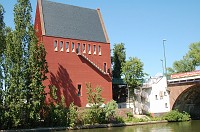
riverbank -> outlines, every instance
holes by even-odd
[[[27,129],[11,130],[1,130],[0,132],[22,132],[20,131],[27,132],[44,132],[45,130],[45,132],[49,131],[47,132],[56,131],[72,130],[87,129],[103,128],[118,127],[130,126],[141,125],[155,124],[162,123],[168,123],[168,121],[164,120],[162,121],[150,121],[144,122],[130,123],[126,123],[110,124],[99,124],[89,125],[85,125],[73,127],[57,127],[41,128]]]

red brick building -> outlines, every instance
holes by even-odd
[[[44,45],[47,52],[46,60],[47,60],[49,68],[48,79],[44,83],[46,87],[46,92],[49,92],[48,85],[55,85],[58,89],[58,96],[64,95],[67,106],[72,102],[79,106],[85,107],[87,103],[86,84],[90,82],[93,88],[97,86],[102,86],[102,95],[106,103],[112,99],[112,82],[110,70],[111,66],[110,49],[110,44],[103,21],[101,14],[99,9],[96,10],[85,8],[43,0],[38,0],[36,9],[35,26],[36,33],[39,40],[42,41]]]

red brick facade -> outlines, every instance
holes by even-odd
[[[91,83],[93,88],[97,86],[102,86],[102,95],[105,99],[105,103],[112,99],[112,81],[110,71],[111,66],[110,49],[110,43],[96,42],[91,41],[79,40],[71,38],[65,38],[50,36],[45,35],[45,31],[43,25],[44,24],[42,16],[40,13],[42,13],[41,8],[39,3],[36,10],[35,27],[36,33],[39,40],[43,42],[47,53],[46,59],[48,63],[49,74],[47,74],[48,78],[44,83],[46,87],[46,92],[49,93],[48,85],[55,85],[58,89],[58,96],[64,95],[66,101],[67,107],[72,102],[81,107],[85,107],[87,103],[86,83]],[[72,45],[74,42],[74,50],[72,50]],[[79,51],[79,55],[76,51],[78,47]],[[80,90],[77,90],[79,86]],[[90,46],[90,52],[89,49],[89,44]],[[46,96],[49,98],[49,95]],[[57,41],[57,45],[55,44]]]

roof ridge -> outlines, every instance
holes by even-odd
[[[48,0],[43,0],[41,1],[46,1],[46,2],[58,4],[62,5],[73,6],[74,7],[86,9],[93,10],[95,11],[99,9],[100,8],[95,9],[87,8],[88,7],[83,7],[75,5],[68,4],[59,2],[56,2]]]

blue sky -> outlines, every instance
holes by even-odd
[[[144,71],[153,77],[157,73],[162,73],[162,66],[161,59],[163,59],[163,49],[162,40],[164,39],[168,40],[165,43],[166,49],[166,53],[167,67],[171,67],[175,60],[179,60],[185,55],[188,50],[189,44],[200,41],[200,7],[199,9],[200,1],[198,0],[133,0],[51,0],[51,1],[95,9],[100,8],[104,21],[109,37],[111,44],[111,48],[113,48],[114,43],[125,43],[127,58],[132,57],[139,57],[144,64]],[[0,0],[0,2],[4,7],[6,11],[5,17],[5,21],[6,25],[14,28],[13,21],[13,7],[17,0]],[[32,4],[33,12],[32,14],[34,23],[36,0],[30,0]]]

